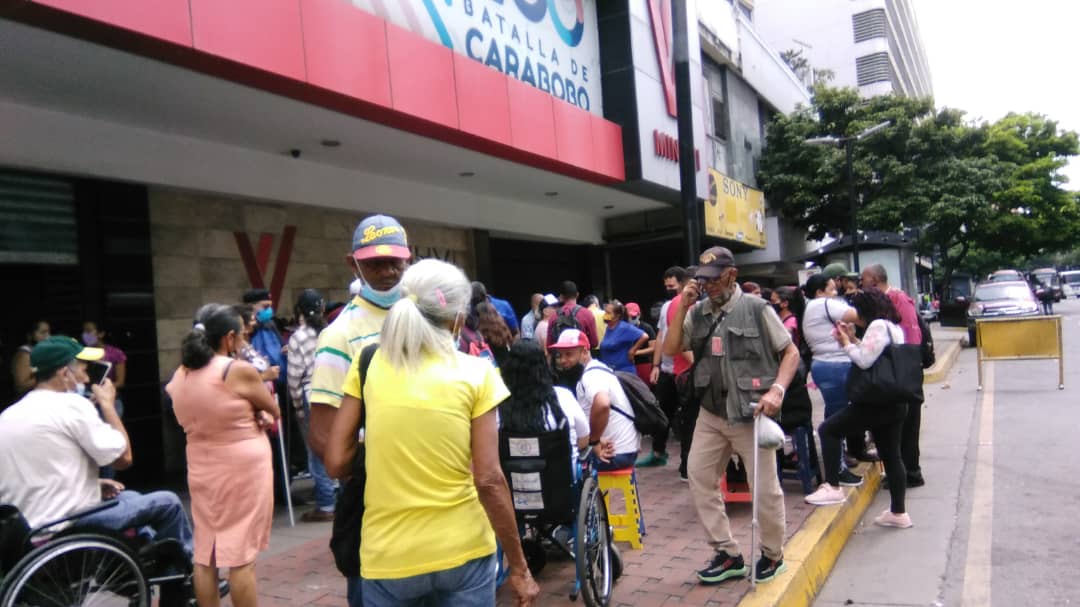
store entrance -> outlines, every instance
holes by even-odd
[[[139,462],[122,479],[136,486],[144,480],[160,479],[163,468],[162,437],[163,422],[153,295],[153,277],[147,193],[143,186],[0,170],[0,213],[7,217],[0,231],[0,284],[5,285],[6,313],[0,327],[0,408],[10,405],[16,397],[11,360],[35,322],[48,321],[52,333],[80,338],[84,321],[93,321],[107,332],[106,340],[127,355],[126,384],[120,392],[124,403],[124,422]]]

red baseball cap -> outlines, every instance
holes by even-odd
[[[577,329],[565,329],[559,336],[556,342],[548,346],[549,349],[565,349],[582,348],[589,349],[591,346],[588,338],[584,333]]]

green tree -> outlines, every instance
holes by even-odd
[[[967,269],[980,274],[993,264],[1015,265],[1020,260],[1070,250],[1080,237],[1080,197],[1063,189],[1065,178],[1059,173],[1069,156],[1078,154],[1077,134],[1058,130],[1057,123],[1037,114],[1011,114],[992,124],[968,122],[962,111],[946,108],[934,112],[932,101],[888,96],[861,100],[855,90],[817,86],[810,107],[774,119],[768,126],[766,148],[761,159],[758,179],[771,205],[807,231],[808,239],[846,235],[850,225],[848,185],[842,148],[807,145],[806,139],[826,135],[846,138],[887,119],[892,126],[855,144],[854,179],[860,199],[859,229],[896,231],[906,228],[918,228],[922,253],[935,252],[945,284],[956,270]]]
[[[908,148],[912,130],[917,120],[931,112],[931,101],[896,97],[878,97],[863,101],[853,88],[838,89],[819,85],[815,87],[811,106],[802,108],[789,115],[778,115],[769,123],[765,150],[760,161],[758,178],[771,204],[808,231],[809,239],[846,235],[850,224],[848,187],[844,152],[841,148],[805,144],[807,138],[832,135],[841,138],[855,135],[869,127],[887,120],[891,126],[856,145],[853,169],[857,190],[865,200],[881,200],[881,208],[886,209],[899,205],[913,174]]]

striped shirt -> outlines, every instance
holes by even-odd
[[[288,361],[287,370],[289,391],[294,407],[303,408],[303,397],[310,387],[318,336],[314,328],[305,324],[298,327],[291,336],[288,343]]]
[[[349,368],[354,358],[365,346],[378,340],[387,311],[357,296],[346,307],[335,320],[319,334],[311,381],[311,402],[323,404],[338,408],[344,395],[343,388]]]

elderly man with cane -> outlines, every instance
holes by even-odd
[[[762,554],[754,569],[754,582],[768,582],[785,570],[782,548],[786,522],[783,495],[776,472],[776,460],[773,450],[756,459],[755,417],[761,414],[774,417],[779,411],[786,391],[795,374],[800,356],[781,320],[764,299],[745,296],[737,284],[738,272],[731,252],[723,247],[713,247],[701,254],[695,279],[684,288],[679,306],[664,340],[664,353],[674,355],[689,350],[696,354],[690,382],[701,409],[694,433],[688,464],[688,477],[695,507],[713,551],[710,563],[697,574],[702,583],[713,584],[745,576],[750,572],[732,535],[718,481],[735,453],[745,465],[762,519]],[[708,298],[698,302],[702,289]]]

